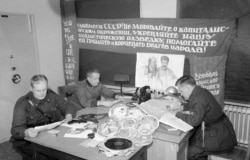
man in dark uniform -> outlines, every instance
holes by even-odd
[[[101,100],[101,96],[105,97],[106,98],[116,99],[123,100],[122,96],[119,95],[113,91],[104,86],[101,82],[100,84],[100,74],[99,70],[95,69],[91,69],[93,70],[89,70],[86,75],[87,77],[84,81],[80,82],[79,83],[76,87],[76,95],[74,101],[79,103],[83,108],[90,107],[96,107],[101,105],[106,106],[110,106],[116,101],[110,100]]]
[[[232,125],[230,121],[223,111],[221,106],[218,103],[212,94],[207,90],[196,85],[195,80],[190,76],[183,76],[177,80],[176,85],[178,90],[188,103],[184,106],[184,110],[176,113],[176,116],[189,124],[194,127],[194,133],[190,139],[189,143],[188,156],[188,160],[198,160],[207,159],[207,155],[231,151],[237,143],[236,136]]]
[[[31,153],[33,153],[30,142],[24,140],[24,137],[35,137],[38,135],[38,131],[34,129],[34,127],[60,121],[65,119],[65,122],[70,121],[75,116],[76,110],[72,104],[68,102],[64,99],[48,88],[48,82],[47,78],[43,75],[36,75],[32,77],[30,82],[31,86],[31,91],[17,100],[15,106],[13,115],[13,119],[11,131],[12,136],[11,140],[15,149],[22,154],[24,160],[28,160],[35,156]],[[44,157],[45,160],[48,157]]]

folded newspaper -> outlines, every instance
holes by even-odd
[[[36,130],[39,132],[46,130],[49,130],[54,128],[62,124],[63,123],[65,122],[63,121],[60,121],[56,122],[45,125],[35,127],[35,131]]]
[[[138,107],[147,113],[156,117],[157,117],[160,122],[168,125],[180,130],[184,132],[186,132],[192,129],[193,127],[187,123],[182,120],[178,118],[172,114],[171,113],[172,111],[168,109],[171,108],[173,109],[171,110],[177,110],[181,108],[181,103],[174,101],[166,99],[151,99],[147,101],[138,105]]]

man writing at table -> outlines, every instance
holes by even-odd
[[[105,97],[106,98],[116,99],[123,100],[123,97],[114,92],[106,87],[101,83],[100,82],[100,74],[99,70],[95,69],[94,69],[87,71],[86,77],[87,77],[84,81],[80,82],[79,83],[76,87],[76,101],[84,108],[89,107],[106,106],[111,106],[117,101],[109,100],[101,100],[101,96]]]
[[[76,111],[75,107],[64,99],[48,88],[48,79],[43,75],[34,75],[31,79],[30,83],[31,85],[31,91],[17,100],[15,106],[13,115],[13,119],[11,131],[12,136],[11,140],[15,149],[22,153],[23,159],[27,160],[32,159],[33,153],[30,142],[24,140],[24,137],[35,137],[38,135],[38,131],[34,129],[34,127],[60,121],[65,119],[65,123],[71,120],[75,115]]]
[[[178,112],[177,111],[176,116],[189,124],[195,128],[194,133],[191,137],[189,142],[188,155],[188,160],[202,160],[207,159],[207,155],[223,152],[230,152],[234,147],[237,143],[236,136],[232,125],[230,121],[223,111],[222,108],[212,94],[207,90],[197,85],[193,77],[189,76],[183,76],[177,80],[176,85],[178,90],[187,102],[184,106],[184,111]]]

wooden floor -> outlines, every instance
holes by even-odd
[[[19,153],[17,153],[14,149],[13,151],[12,145],[9,141],[0,144],[0,160],[22,160],[22,159]],[[222,157],[223,157],[230,160],[245,160],[246,152],[247,152],[247,148],[237,147],[233,150],[233,152],[226,154],[222,155]]]

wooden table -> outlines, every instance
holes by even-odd
[[[46,131],[39,133],[38,137],[32,138],[28,138],[30,137],[24,138],[27,140],[31,142],[34,147],[35,152],[40,153],[42,153],[61,160],[80,160],[84,159],[95,160],[129,160],[127,159],[136,160],[147,160],[147,147],[135,147],[135,152],[125,157],[106,157],[103,153],[99,152],[98,148],[96,146],[95,148],[89,147],[84,147],[80,145],[82,142],[86,140],[87,139],[79,138],[65,138],[64,135],[69,128],[61,126],[57,127],[59,128],[55,128],[60,130],[60,133],[56,136],[50,134]],[[96,108],[84,109],[77,112],[77,116],[84,114],[92,113],[96,114],[107,113],[108,109],[103,107],[100,107]]]
[[[163,125],[165,124],[160,124],[159,128],[156,131],[153,136],[153,143],[149,146],[148,147],[147,156],[148,160],[166,160],[164,159],[173,160],[185,160],[187,159],[187,155],[188,145],[189,139],[192,133],[192,131],[188,132],[183,132],[178,130],[174,131],[168,131],[169,126]]]

